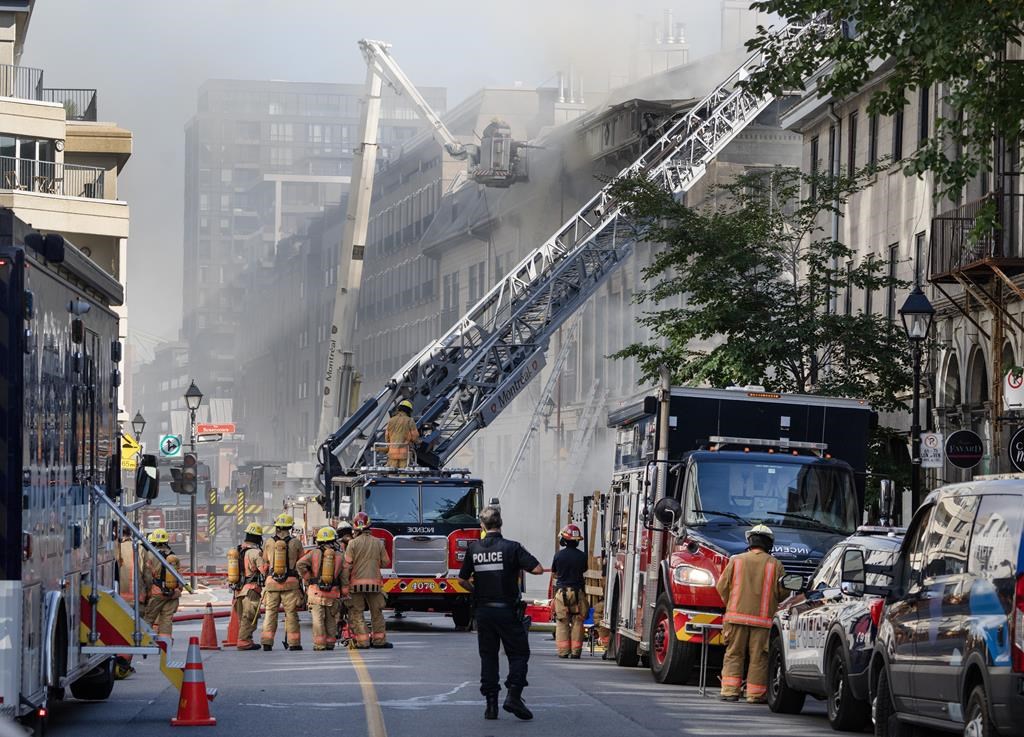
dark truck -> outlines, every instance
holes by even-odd
[[[616,430],[615,469],[605,516],[607,549],[605,625],[612,631],[611,649],[619,665],[633,665],[646,657],[658,682],[682,682],[699,659],[703,637],[708,636],[710,645],[720,645],[723,604],[714,587],[730,556],[746,549],[745,533],[753,524],[766,523],[776,532],[773,553],[789,572],[808,576],[831,547],[857,529],[864,504],[864,488],[869,436],[876,417],[869,405],[860,400],[771,393],[758,388],[720,390],[683,388],[670,390],[666,463],[656,463],[660,401],[652,395],[609,413],[609,425]],[[665,474],[665,500],[655,500],[661,473]]]

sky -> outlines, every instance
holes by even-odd
[[[449,108],[482,86],[552,85],[558,69],[567,69],[570,59],[593,78],[637,41],[632,33],[622,31],[661,18],[664,7],[673,8],[676,22],[684,22],[692,59],[717,50],[720,34],[720,0],[518,0],[502,3],[456,0],[175,0],[37,0],[21,64],[44,69],[46,87],[97,88],[99,118],[133,131],[133,154],[119,181],[119,195],[129,203],[131,215],[128,263],[129,334],[138,345],[177,338],[182,312],[182,235],[184,184],[184,126],[195,112],[197,88],[207,79],[218,78],[362,83],[366,70],[356,40],[367,37],[391,42],[393,54],[416,85],[447,87]]]

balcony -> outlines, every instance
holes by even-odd
[[[1021,240],[1023,193],[993,193],[980,199],[940,214],[932,219],[930,251],[930,282],[954,284],[962,279],[987,281],[997,270],[1010,277],[1024,272],[1024,257]],[[994,226],[975,233],[982,212],[994,203],[995,207]]]
[[[4,156],[0,156],[0,189],[22,191],[96,199],[103,199],[103,184],[104,172],[103,168],[67,164]]]
[[[43,86],[43,70],[35,68],[0,64],[0,96],[61,104],[65,108],[67,120],[96,122],[97,118],[96,89],[48,88]]]

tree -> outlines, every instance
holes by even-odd
[[[642,274],[649,287],[637,292],[635,301],[661,308],[645,312],[639,321],[654,333],[651,342],[633,344],[613,355],[638,360],[646,378],[654,379],[661,363],[672,368],[674,384],[764,384],[769,390],[864,398],[881,411],[903,407],[895,396],[911,383],[903,330],[886,317],[871,311],[835,309],[835,301],[851,287],[876,293],[907,286],[886,274],[884,261],[866,259],[852,266],[852,249],[822,234],[822,216],[844,206],[849,195],[865,187],[870,170],[835,176],[802,173],[797,169],[777,168],[767,174],[744,174],[720,190],[719,204],[700,211],[676,202],[668,191],[641,177],[619,181],[616,194],[627,202],[627,216],[642,226],[646,240],[665,244]],[[801,186],[813,182],[814,199],[799,201]]]
[[[942,98],[933,133],[902,163],[906,175],[921,175],[929,170],[935,177],[937,195],[956,197],[979,172],[991,171],[993,139],[1015,141],[1024,135],[1024,61],[1020,60],[1020,40],[1024,33],[1024,3],[1019,0],[956,0],[950,3],[933,0],[760,0],[751,7],[799,21],[824,13],[835,19],[849,19],[825,37],[808,35],[786,49],[784,42],[760,26],[756,37],[746,44],[750,50],[763,52],[767,63],[745,83],[756,91],[778,95],[785,90],[803,89],[805,80],[824,66],[825,74],[817,83],[817,95],[840,99],[861,91],[877,74],[876,60],[885,60],[885,74],[871,94],[867,112],[891,115],[905,108],[908,94],[942,83]]]

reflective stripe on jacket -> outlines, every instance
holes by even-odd
[[[351,587],[353,591],[372,592],[380,591],[382,584],[381,569],[390,566],[391,563],[383,541],[374,537],[368,532],[361,532],[346,547],[344,559],[343,585]]]
[[[727,610],[722,621],[728,623],[767,628],[771,626],[772,618],[784,593],[779,581],[783,571],[782,563],[758,547],[745,552],[732,557],[716,586]]]

